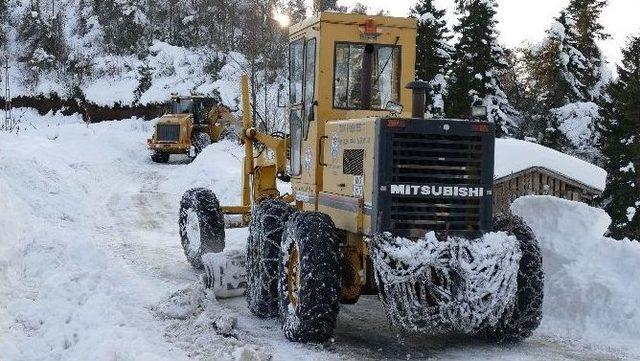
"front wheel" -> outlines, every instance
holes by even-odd
[[[156,163],[166,163],[169,161],[170,155],[171,154],[159,152],[158,151],[154,151],[154,152],[151,156],[152,161]]]
[[[206,133],[201,132],[194,135],[192,140],[193,152],[190,156],[192,160],[196,158],[205,148],[211,144],[211,140],[210,136]]]
[[[282,239],[281,252],[281,260],[279,266],[279,288],[280,312],[283,323],[283,332],[288,339],[295,342],[325,342],[332,336],[339,310],[340,292],[340,265],[339,238],[334,223],[327,215],[316,212],[300,212],[292,215],[287,223]]]
[[[540,324],[542,317],[542,313],[544,278],[542,256],[538,243],[533,232],[521,218],[511,215],[499,215],[494,220],[494,231],[503,231],[516,237],[519,242],[522,255],[520,260],[517,281],[517,288],[513,307],[504,313],[498,324],[485,330],[484,334],[488,339],[499,342],[519,342],[530,336]]]
[[[195,269],[200,269],[204,267],[200,256],[206,253],[217,253],[223,251],[225,244],[224,218],[217,198],[212,191],[204,188],[195,188],[187,191],[183,196],[180,204],[179,225],[179,231],[183,248],[187,259]]]

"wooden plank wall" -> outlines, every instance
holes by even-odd
[[[513,178],[496,183],[493,190],[494,198],[494,213],[508,212],[511,204],[514,200],[522,196],[529,195],[550,195],[570,200],[584,202],[588,202],[598,195],[591,190],[581,187],[577,184],[573,183],[571,184],[565,181],[545,172],[536,170],[528,172]]]

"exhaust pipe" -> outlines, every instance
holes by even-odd
[[[425,118],[426,104],[426,92],[431,90],[431,87],[429,83],[419,80],[408,83],[405,88],[412,90],[412,118]]]

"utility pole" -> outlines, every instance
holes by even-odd
[[[4,128],[7,130],[12,130],[14,126],[12,117],[11,94],[9,78],[9,68],[10,70],[8,55],[5,58],[5,63],[4,67],[5,73],[5,113]]]

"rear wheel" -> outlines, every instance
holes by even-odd
[[[499,215],[494,220],[494,231],[503,231],[514,236],[518,239],[522,255],[519,265],[515,302],[513,308],[505,312],[498,324],[485,330],[484,334],[489,339],[499,342],[519,342],[530,336],[540,324],[542,317],[542,312],[544,277],[541,251],[533,232],[521,218],[511,215]]]
[[[152,161],[158,163],[167,163],[170,157],[170,154],[161,152],[155,151],[151,156]]]
[[[206,253],[217,253],[223,251],[225,244],[224,218],[217,198],[213,192],[204,188],[195,188],[187,191],[183,196],[180,204],[179,225],[179,231],[183,248],[188,261],[192,264],[193,267],[199,269],[203,268],[201,256]]]
[[[316,212],[300,212],[293,215],[287,223],[281,246],[282,258],[279,268],[279,287],[280,311],[283,322],[283,332],[289,340],[297,342],[325,342],[332,336],[339,310],[340,292],[340,257],[338,236],[334,223],[327,215]]]
[[[285,225],[290,216],[296,210],[282,200],[269,199],[260,203],[253,212],[249,228],[250,232],[247,242],[247,266],[248,280],[246,296],[249,310],[259,318],[278,317],[278,299],[277,295],[278,277],[278,267],[280,251],[280,245]]]

